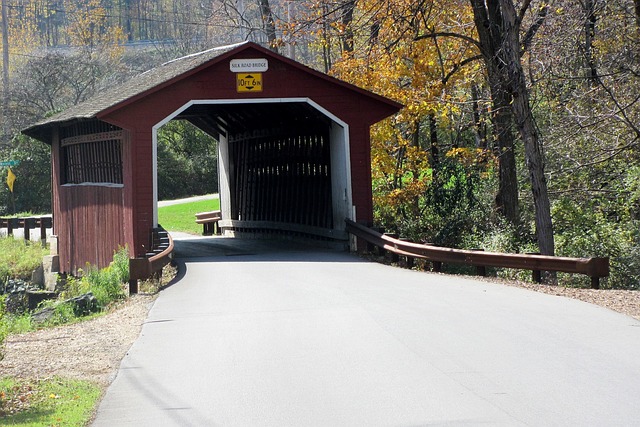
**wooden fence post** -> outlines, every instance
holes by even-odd
[[[433,261],[432,264],[434,273],[435,272],[440,273],[442,270],[442,262],[438,261]]]
[[[8,218],[7,224],[8,236],[12,236],[13,235],[13,231],[17,221],[17,219],[13,218],[9,219]]]
[[[23,225],[24,239],[28,241],[30,241],[30,230],[33,219],[29,218],[22,218],[21,221]]]
[[[532,280],[536,283],[542,283],[542,271],[540,270],[532,270]],[[540,255],[540,252],[533,252],[531,253],[527,253],[527,255]]]
[[[480,276],[485,277],[487,273],[486,272],[486,267],[484,266],[478,266],[480,265],[476,266],[476,275]],[[477,251],[482,252],[485,250],[481,248],[477,248],[475,249],[470,249],[473,251]]]

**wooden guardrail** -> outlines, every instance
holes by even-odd
[[[40,233],[40,239],[43,243],[47,240],[46,230],[53,228],[53,220],[51,216],[42,216],[40,217],[12,218],[0,218],[0,229],[5,228],[7,229],[7,235],[12,236],[15,230],[23,229],[23,231],[25,240],[30,240],[31,236],[31,230],[35,229],[39,229]]]
[[[441,263],[452,263],[476,266],[479,274],[483,274],[486,267],[510,268],[532,270],[535,278],[539,281],[541,271],[554,271],[588,275],[591,279],[591,288],[599,289],[600,278],[609,276],[609,258],[575,258],[526,254],[507,254],[474,250],[466,250],[446,248],[410,242],[392,237],[371,229],[346,218],[346,231],[357,237],[397,255],[427,260],[434,264],[434,270],[440,271]]]
[[[152,250],[143,257],[129,259],[129,268],[130,272],[129,289],[130,293],[134,294],[138,293],[138,285],[137,281],[147,279],[161,271],[164,266],[172,261],[174,246],[173,240],[168,232],[161,228],[153,230],[152,241]]]

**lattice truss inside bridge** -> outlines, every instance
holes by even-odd
[[[301,102],[282,103],[193,105],[178,115],[175,119],[186,119],[218,140],[222,134],[228,141],[230,206],[231,220],[257,222],[275,222],[330,229],[333,225],[330,138],[331,120],[308,104]]]

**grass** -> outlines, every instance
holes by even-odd
[[[1,378],[0,383],[0,424],[10,426],[37,427],[41,426],[78,427],[85,426],[93,416],[94,409],[102,393],[99,386],[88,381],[54,378],[36,381],[17,380],[13,378]]]
[[[0,282],[7,278],[16,278],[29,280],[33,271],[42,261],[43,257],[49,253],[48,249],[43,247],[39,242],[29,242],[23,239],[15,239],[11,237],[0,238]]]
[[[40,217],[48,214],[42,214],[34,213],[30,211],[24,211],[26,212],[21,212],[14,214],[8,215],[4,215],[1,217],[6,218],[21,218],[36,217]]]
[[[178,231],[193,234],[202,234],[202,225],[195,223],[195,214],[200,212],[211,211],[220,209],[220,204],[219,199],[214,199],[174,205],[158,208],[158,221],[166,231]]]

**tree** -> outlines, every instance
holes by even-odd
[[[471,227],[472,211],[481,209],[476,195],[478,178],[492,164],[491,153],[476,145],[475,126],[478,120],[474,116],[470,93],[477,79],[483,79],[477,63],[478,51],[476,45],[468,43],[471,32],[463,37],[419,37],[434,32],[432,25],[460,29],[459,22],[463,15],[470,19],[470,9],[437,3],[396,0],[391,2],[358,1],[350,26],[353,36],[353,52],[344,49],[342,59],[334,64],[332,74],[402,102],[406,107],[395,118],[374,126],[372,133],[372,161],[376,218],[384,224],[395,228],[406,236],[454,246],[462,244],[461,236]]]
[[[515,124],[525,148],[526,162],[529,172],[535,210],[536,233],[540,252],[546,255],[554,255],[554,239],[550,205],[544,167],[544,158],[542,152],[540,136],[535,123],[521,60],[522,51],[546,16],[548,5],[543,5],[538,12],[538,19],[526,34],[522,43],[520,37],[522,23],[530,2],[525,2],[518,13],[511,0],[470,0],[473,10],[475,24],[494,99],[494,105],[501,109],[509,105]],[[509,119],[499,114],[500,121]],[[507,146],[507,151],[514,151]],[[498,128],[504,126],[499,123]]]
[[[269,48],[275,52],[279,51],[278,50],[278,42],[276,33],[276,29],[274,17],[268,0],[259,0],[260,11],[261,11],[262,24],[265,31]]]
[[[544,169],[544,158],[541,145],[541,139],[536,126],[530,103],[528,90],[524,73],[520,59],[521,53],[520,31],[524,13],[527,9],[521,9],[518,15],[512,0],[500,0],[499,4],[504,20],[504,34],[503,43],[500,50],[500,59],[506,64],[502,76],[507,78],[501,81],[506,90],[511,92],[513,116],[525,149],[526,163],[529,171],[535,210],[535,218],[537,238],[540,252],[545,255],[554,255],[555,251],[554,238],[550,204],[546,179]],[[544,17],[548,5],[541,7],[539,14]],[[474,7],[474,13],[478,9]]]

